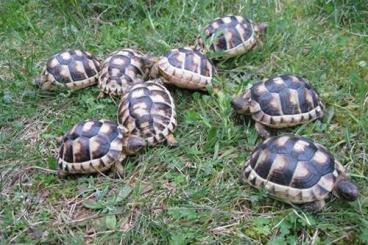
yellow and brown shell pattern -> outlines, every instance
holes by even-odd
[[[175,105],[172,97],[169,91],[161,84],[157,80],[147,81],[148,82],[133,85],[128,92],[125,93],[120,103],[118,110],[118,122],[132,134],[144,138],[149,145],[155,145],[164,141],[167,140],[169,141],[168,137],[172,135],[177,124],[176,119]]]
[[[211,41],[210,50],[216,52],[223,52],[224,56],[231,57],[239,55],[245,53],[253,47],[256,43],[257,39],[253,24],[251,21],[244,17],[240,16],[226,16],[217,18],[212,21],[205,27],[204,31],[205,39]],[[203,40],[199,37],[198,42],[201,48],[204,48],[204,44]]]
[[[264,188],[271,194],[283,200],[294,203],[306,203],[325,199],[333,189],[338,175],[343,173],[339,173],[339,169],[332,154],[323,146],[307,138],[293,135],[283,135],[269,138],[255,148],[250,158],[246,163],[242,171],[242,178],[251,185],[257,188]]]
[[[176,86],[182,88],[197,90],[206,90],[207,85],[212,84],[212,78],[214,74],[215,70],[214,66],[208,58],[200,52],[196,50],[189,48],[178,48],[170,51],[163,57],[159,61],[158,65],[159,73],[166,80],[162,81]]]
[[[79,89],[94,85],[97,83],[97,79],[100,69],[100,64],[96,57],[88,52],[77,49],[68,49],[56,54],[49,59],[42,73],[39,86],[44,90],[52,90],[58,87],[65,87],[73,89]]]
[[[123,130],[114,122],[107,120],[95,120],[91,119],[77,124],[67,133],[62,138],[58,158],[58,174],[63,175],[85,173],[101,172],[110,169],[115,162],[122,161],[125,157],[122,152],[123,148]]]
[[[322,117],[324,113],[324,106],[317,93],[308,82],[301,77],[293,75],[283,75],[268,79],[268,80],[254,84],[245,95],[245,97],[249,97],[250,92],[250,109],[253,119],[267,126],[275,128],[280,128],[302,124],[316,119]]]
[[[133,84],[143,79],[145,75],[145,71],[144,64],[142,59],[142,55],[137,51],[130,49],[122,49],[111,54],[103,63],[101,72],[99,78],[98,86],[103,93],[115,96],[121,95]]]

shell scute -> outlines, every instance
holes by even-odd
[[[107,120],[88,120],[75,125],[69,132],[67,132],[64,136],[59,149],[58,164],[58,168],[61,174],[89,173],[107,170],[116,161],[117,161],[123,157],[123,135],[117,124]]]
[[[175,106],[172,97],[167,89],[156,81],[154,80],[144,83],[135,85],[128,91],[124,95],[119,105],[118,114],[118,121],[132,134],[143,137],[151,145],[164,141],[168,135],[173,131],[176,125],[176,119]]]
[[[256,184],[266,182],[269,188],[276,185],[283,193],[277,195],[292,198],[292,201],[301,202],[308,200],[314,200],[326,196],[332,189],[336,180],[336,164],[334,159],[330,152],[322,146],[305,137],[289,135],[284,135],[270,138],[256,147],[246,165],[243,171],[247,171],[244,175],[247,179],[249,183],[255,183],[256,188],[261,186]],[[296,194],[300,190],[302,196]]]

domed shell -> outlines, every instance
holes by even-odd
[[[250,111],[254,119],[259,122],[270,127],[281,128],[281,127],[292,126],[314,120],[323,116],[324,105],[320,100],[318,94],[308,82],[301,77],[292,75],[283,75],[271,78],[265,81],[254,84],[250,89]]]
[[[305,203],[325,199],[332,190],[335,184],[337,176],[339,175],[337,165],[333,156],[325,147],[307,138],[293,135],[283,135],[270,138],[258,145],[245,165],[242,174],[243,178],[250,184],[258,188],[265,188],[273,195],[293,203]]]
[[[159,60],[158,64],[159,74],[165,78],[164,82],[183,88],[197,90],[206,90],[206,86],[211,84],[215,69],[213,65],[209,59],[199,51],[188,48],[180,48],[178,49],[174,49],[170,51],[163,57]]]
[[[255,32],[255,27],[253,23],[248,19],[244,17],[240,16],[226,16],[217,18],[212,21],[206,26],[204,30],[205,40],[209,40],[214,39],[211,44],[209,48],[212,51],[219,52],[223,52],[224,56],[231,57],[239,55],[245,53],[249,50],[256,44],[257,40],[257,36]],[[204,45],[204,41],[200,38],[198,39],[199,44],[203,49]]]
[[[58,164],[58,174],[63,175],[81,173],[86,173],[101,172],[107,170],[117,161],[122,161],[125,157],[122,152],[123,148],[123,129],[113,122],[108,120],[95,120],[91,119],[77,124],[67,133],[62,138],[61,145],[59,149]]]
[[[148,82],[133,85],[129,91],[125,93],[120,103],[118,110],[118,122],[129,131],[128,132],[134,135],[139,136],[145,139],[149,145],[154,145],[170,139],[167,137],[171,137],[176,126],[176,118],[175,105],[172,97],[169,91],[161,84],[157,80],[147,81]]]
[[[116,96],[120,96],[132,85],[140,81],[144,78],[145,74],[145,67],[142,58],[142,54],[137,51],[130,49],[123,49],[118,51],[113,52],[110,56],[105,59],[102,66],[102,70],[99,77],[98,87],[102,93],[111,95]]]
[[[42,72],[41,77],[39,83],[40,88],[44,90],[53,90],[59,87],[65,87],[73,89],[79,89],[94,85],[97,83],[97,79],[100,69],[100,64],[96,57],[88,52],[77,49],[68,49],[58,53],[54,55],[48,60],[46,65]]]

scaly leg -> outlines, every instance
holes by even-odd
[[[258,122],[255,123],[255,128],[257,132],[261,137],[265,138],[269,138],[270,136],[270,134],[265,127],[265,126]]]
[[[169,146],[177,146],[177,142],[174,136],[172,135],[174,134],[170,134],[166,136],[166,140]]]
[[[318,212],[322,210],[325,205],[326,204],[324,199],[320,200],[316,200],[315,202],[308,203],[304,205],[303,209],[307,210],[305,211],[314,212]]]

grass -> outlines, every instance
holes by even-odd
[[[362,244],[368,242],[367,156],[368,136],[368,4],[365,0],[293,1],[120,1],[69,0],[65,1],[9,0],[0,3],[0,188],[0,243],[77,244],[85,243],[106,244],[164,244]],[[31,82],[40,72],[48,57],[64,48],[73,47],[89,50],[101,58],[120,47],[134,47],[154,55],[162,54],[171,48],[192,44],[200,29],[213,18],[230,13],[247,16],[255,20],[269,23],[268,32],[262,44],[247,54],[218,64],[219,73],[215,81],[221,92],[207,94],[171,88],[177,107],[179,125],[175,134],[180,146],[171,149],[164,145],[148,149],[138,156],[129,158],[125,165],[126,173],[123,179],[92,175],[60,179],[47,169],[55,169],[55,139],[79,121],[90,118],[105,118],[115,120],[118,100],[107,98],[97,100],[98,91],[96,87],[70,93],[48,93],[39,91]],[[327,146],[347,168],[349,174],[360,188],[361,194],[359,200],[350,204],[334,198],[329,200],[326,208],[319,214],[304,213],[301,209],[270,198],[263,192],[238,183],[239,170],[254,145],[262,140],[256,136],[252,120],[235,118],[229,103],[232,96],[241,92],[248,85],[270,76],[285,73],[301,74],[310,80],[328,107],[327,115],[322,120],[303,126],[281,130],[275,134],[290,132],[308,136]]]

